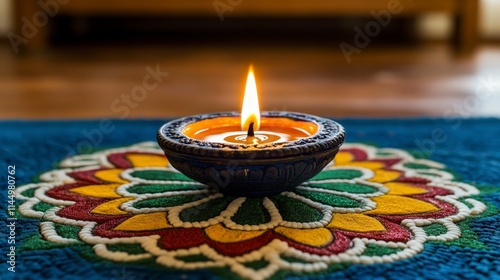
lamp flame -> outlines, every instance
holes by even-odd
[[[254,124],[254,130],[258,130],[260,126],[260,110],[258,98],[258,95],[255,78],[253,71],[253,66],[250,66],[248,75],[246,83],[246,86],[243,103],[241,114],[241,129],[246,132],[253,121]]]

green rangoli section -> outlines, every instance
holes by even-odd
[[[268,211],[262,204],[262,198],[247,198],[240,208],[238,210],[235,215],[230,219],[238,224],[244,225],[246,224],[251,225],[255,225],[264,224],[270,222],[271,218]]]
[[[175,258],[177,259],[186,262],[190,263],[205,262],[210,261],[210,259],[204,255],[202,254],[198,254],[196,255],[181,256]]]
[[[445,226],[440,224],[432,224],[430,225],[422,227],[429,236],[437,236],[443,234],[447,232],[447,230]]]
[[[111,244],[106,246],[109,251],[116,252],[127,252],[130,254],[141,254],[146,252],[141,246],[140,244]]]
[[[43,212],[45,212],[50,209],[54,207],[53,205],[47,203],[41,202],[39,203],[37,203],[33,208],[33,210]]]
[[[327,180],[336,179],[353,179],[361,177],[363,174],[362,172],[358,170],[348,169],[337,169],[333,170],[329,170],[320,172],[320,173],[311,179],[311,181]]]
[[[176,195],[178,196],[162,197],[152,198],[136,202],[132,206],[138,209],[151,208],[172,207],[181,205],[187,203],[193,202],[206,197],[205,196],[199,195]]]
[[[366,185],[355,183],[334,182],[328,183],[324,183],[312,182],[306,185],[308,186],[317,188],[321,188],[330,190],[350,193],[363,194],[367,194],[374,193],[378,191],[376,188]]]
[[[170,192],[177,191],[187,191],[205,189],[205,187],[201,185],[185,184],[139,184],[128,188],[127,191],[131,193],[140,194],[149,194]]]
[[[318,221],[322,219],[323,215],[321,211],[298,200],[285,196],[275,196],[270,198],[279,210],[283,220],[287,221],[303,223],[313,222]]]
[[[136,170],[132,172],[129,174],[133,177],[146,180],[153,181],[182,181],[193,182],[193,180],[180,173],[171,171],[157,170]]]
[[[80,233],[81,227],[69,225],[59,224],[54,224],[54,227],[57,233],[62,237],[72,239],[77,239],[78,237],[78,235],[79,231]]]
[[[335,207],[352,208],[362,207],[363,203],[359,201],[343,196],[339,195],[334,195],[326,193],[308,191],[304,190],[296,190],[295,192],[311,200]]]
[[[264,260],[258,260],[260,261],[256,261],[244,263],[242,264],[248,267],[252,268],[256,270],[264,268],[268,266],[269,264],[270,263]]]
[[[423,169],[423,170],[427,169],[431,169],[433,168],[429,166],[424,164],[416,163],[406,163],[403,165],[407,168],[412,169]]]
[[[226,196],[213,199],[206,202],[204,202],[199,205],[187,208],[181,211],[179,215],[181,221],[186,222],[200,222],[208,220],[217,216],[223,211],[227,208],[227,207],[234,199],[233,197]]]
[[[402,250],[401,249],[395,248],[391,248],[383,246],[381,246],[373,244],[368,244],[363,254],[363,255],[368,256],[381,256],[393,254],[398,252]]]

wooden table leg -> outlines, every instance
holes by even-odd
[[[479,18],[478,14],[479,6],[479,0],[458,0],[458,9],[457,13],[455,17],[455,22],[454,45],[456,49],[459,53],[468,54],[472,53],[475,49],[478,41],[478,22]]]

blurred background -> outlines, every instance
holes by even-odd
[[[221,111],[240,111],[245,79],[250,64],[254,65],[262,109],[296,111],[332,117],[500,116],[500,0],[352,0],[348,1],[326,0],[296,1],[270,0],[203,0],[181,1],[148,0],[0,0],[0,119],[141,118],[164,118]]]

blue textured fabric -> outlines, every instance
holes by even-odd
[[[347,133],[347,142],[358,142],[408,150],[419,157],[428,158],[443,163],[463,181],[474,185],[491,187],[494,191],[483,199],[500,209],[500,120],[491,118],[478,119],[408,119],[404,120],[382,119],[371,120],[361,119],[351,119],[337,120],[345,126]],[[17,187],[34,181],[40,173],[53,169],[62,159],[88,147],[87,143],[96,144],[98,148],[104,148],[128,145],[143,141],[155,141],[157,129],[167,120],[111,120],[104,128],[100,120],[83,121],[8,121],[0,122],[0,177],[2,187],[7,185],[7,165],[16,165]],[[304,277],[310,279],[494,279],[500,279],[500,215],[475,219],[469,226],[490,250],[481,250],[452,245],[426,244],[423,252],[412,258],[394,263],[367,266],[353,265],[327,275],[321,274]],[[135,264],[117,264],[104,260],[89,261],[76,249],[60,248],[21,253],[16,258],[16,274],[7,270],[7,228],[2,225],[0,240],[2,240],[0,279],[9,279],[186,279],[190,278],[219,279],[207,271],[174,271],[159,267],[146,267]],[[19,219],[16,226],[17,243],[21,243],[38,230],[39,220]],[[6,211],[7,191],[5,187],[0,190],[1,217],[6,222]],[[296,275],[289,279],[298,279]]]

